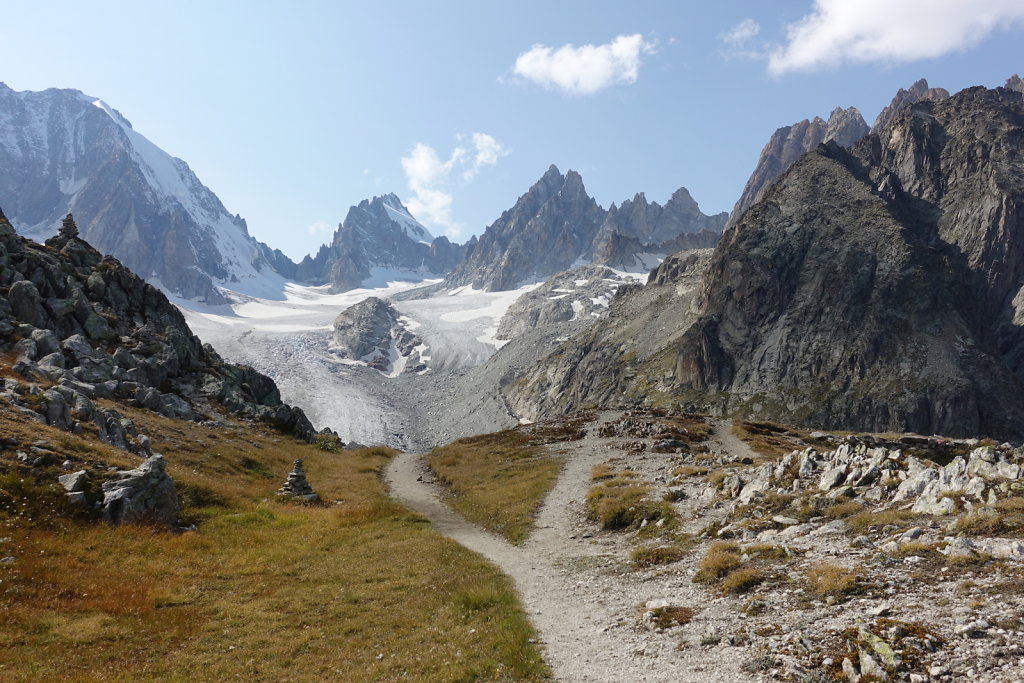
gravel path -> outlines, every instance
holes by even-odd
[[[593,428],[583,440],[567,444],[567,465],[539,513],[536,530],[522,547],[517,547],[463,519],[441,502],[439,489],[420,455],[402,454],[393,460],[386,474],[392,497],[431,520],[439,531],[486,557],[514,580],[527,613],[538,632],[549,663],[559,681],[707,681],[712,677],[722,683],[757,679],[738,670],[743,658],[735,647],[728,659],[718,659],[673,631],[656,631],[641,623],[640,617],[647,600],[671,598],[674,605],[709,601],[689,579],[693,572],[687,567],[651,572],[632,571],[626,566],[630,544],[621,534],[593,533],[595,528],[584,520],[583,507],[592,467],[617,455]],[[702,605],[700,620],[713,629],[716,622],[735,619],[735,613],[715,604]],[[664,458],[648,456],[650,464],[664,465]],[[618,414],[606,414],[603,419],[614,419]]]

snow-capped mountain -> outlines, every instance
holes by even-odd
[[[396,195],[388,194],[363,201],[351,207],[345,219],[339,226],[330,245],[324,245],[315,257],[306,257],[298,266],[296,276],[297,280],[315,284],[330,284],[332,291],[339,292],[363,286],[376,272],[387,271],[390,276],[419,280],[447,273],[462,260],[466,248],[451,243],[445,236],[434,238],[428,230],[414,218]]]
[[[131,269],[173,294],[214,304],[225,301],[218,287],[262,297],[278,297],[285,277],[293,276],[295,265],[282,254],[249,236],[244,219],[228,212],[214,193],[201,183],[185,162],[168,154],[136,131],[125,117],[99,99],[71,89],[16,92],[0,82],[0,199],[15,227],[26,236],[39,240],[55,234],[65,214],[73,213],[85,239],[102,251],[113,255]]]

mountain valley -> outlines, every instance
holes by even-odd
[[[660,204],[642,193],[604,208],[587,192],[581,173],[552,166],[494,221],[462,245],[434,234],[396,193],[377,195],[352,205],[326,245],[297,263],[255,238],[182,161],[158,149],[104,102],[75,90],[16,92],[0,83],[0,253],[0,609],[0,680],[125,679],[620,681],[1010,681],[1024,678],[1024,82],[1016,75],[1002,87],[945,91],[922,79],[898,93],[870,126],[852,105],[780,128],[769,139],[731,213],[705,214],[684,186]]]

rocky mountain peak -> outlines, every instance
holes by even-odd
[[[757,164],[727,221],[726,228],[735,224],[747,209],[756,203],[773,183],[802,155],[815,149],[825,141],[834,140],[840,145],[849,146],[868,133],[868,127],[861,114],[855,107],[844,108],[838,107],[831,112],[828,122],[816,116],[813,120],[805,119],[792,125],[777,129],[761,152]]]
[[[1024,101],[1015,92],[977,87],[940,100],[924,99],[902,108],[886,126],[847,149],[831,142],[801,157],[740,220],[713,257],[698,305],[699,315],[675,348],[674,391],[730,412],[789,422],[895,431],[1020,438],[1024,433],[1024,304],[1024,229],[1024,158],[1016,141],[1023,135]]]
[[[1024,79],[1021,79],[1017,74],[1013,74],[1007,81],[1004,87],[1008,89],[1017,91],[1018,92],[1024,93]]]
[[[409,278],[421,279],[446,274],[461,260],[465,252],[465,247],[453,244],[445,237],[434,238],[428,230],[415,219],[397,195],[390,193],[363,200],[350,208],[344,220],[338,227],[330,245],[324,245],[314,257],[307,256],[296,268],[296,279],[314,284],[330,284],[334,293],[359,287],[372,276],[374,271],[383,269],[408,273]]]
[[[871,131],[876,133],[889,124],[899,111],[906,106],[922,100],[931,101],[940,101],[949,97],[950,93],[942,88],[931,88],[925,78],[921,78],[907,89],[899,89],[889,105],[881,111],[872,126]]]
[[[589,333],[569,342],[510,388],[517,410],[533,419],[552,407],[650,399],[653,392],[701,409],[817,427],[1020,439],[1024,434],[1024,191],[1024,157],[1018,142],[1024,134],[1024,100],[1014,91],[978,87],[939,100],[923,99],[902,108],[887,125],[847,149],[831,140],[799,158],[742,217],[714,253],[698,288],[683,268],[662,266],[644,289],[617,300]],[[645,340],[638,320],[667,318],[669,310],[680,331]],[[697,291],[689,305],[680,305],[681,296]]]
[[[185,298],[224,303],[219,287],[256,295],[272,295],[295,266],[286,257],[251,238],[242,219],[229,213],[213,192],[200,182],[185,162],[166,153],[134,129],[127,119],[101,100],[72,89],[18,92],[0,86],[0,197],[4,198],[11,221],[20,232],[41,242],[59,230],[63,216],[73,211],[82,234],[103,252],[110,253],[144,277]]]

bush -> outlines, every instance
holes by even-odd
[[[715,542],[711,547],[705,557],[701,562],[693,580],[694,582],[708,584],[716,583],[733,571],[739,568],[741,564],[739,545],[733,542]]]
[[[654,626],[660,629],[664,629],[679,625],[684,625],[690,622],[697,612],[694,608],[682,606],[669,606],[652,609],[652,622]]]
[[[820,564],[807,569],[806,575],[811,592],[820,597],[832,597],[838,599],[845,598],[863,591],[863,578],[859,572],[838,565]]]
[[[634,566],[638,568],[647,568],[660,565],[673,563],[682,559],[686,553],[684,549],[677,546],[661,546],[657,547],[638,548],[633,550],[631,554],[631,559]]]
[[[767,574],[756,568],[750,567],[735,570],[729,573],[721,582],[721,590],[726,594],[733,594],[744,593],[767,580]]]
[[[341,452],[344,448],[344,444],[341,438],[336,434],[328,432],[321,432],[316,435],[313,442],[314,445],[321,450],[329,452]]]

